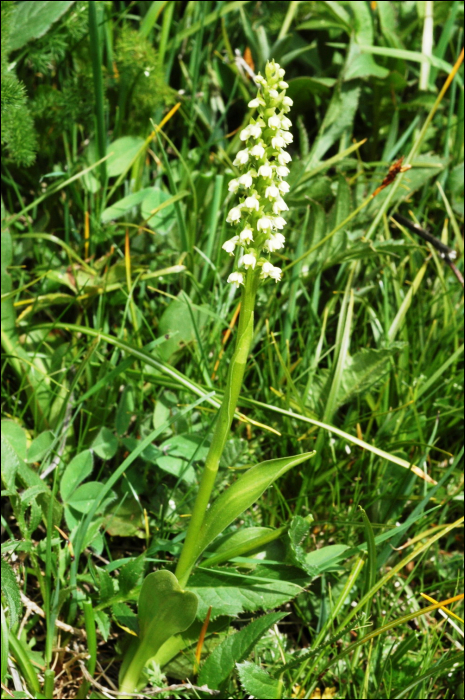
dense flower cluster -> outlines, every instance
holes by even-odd
[[[260,88],[257,97],[249,102],[249,108],[258,108],[258,117],[242,130],[240,137],[246,147],[238,152],[234,162],[241,174],[229,183],[229,192],[238,193],[242,201],[230,210],[227,217],[227,222],[237,227],[238,233],[224,243],[223,248],[229,255],[234,255],[236,247],[240,246],[243,252],[238,261],[238,269],[229,275],[228,281],[238,287],[245,282],[244,270],[260,268],[260,277],[274,279],[277,283],[281,278],[281,269],[272,265],[261,253],[274,253],[284,247],[285,238],[281,231],[287,223],[281,214],[289,209],[283,198],[289,191],[289,184],[283,180],[289,173],[288,164],[292,157],[283,149],[294,140],[289,132],[292,122],[285,116],[294,102],[284,94],[288,85],[283,79],[285,72],[275,61],[267,63],[264,77],[259,74],[255,79]]]

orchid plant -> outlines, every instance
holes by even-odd
[[[308,459],[313,453],[271,460],[253,466],[215,500],[210,502],[220,462],[237,405],[253,337],[255,300],[259,285],[269,278],[279,283],[283,272],[271,262],[269,256],[284,247],[285,237],[281,232],[286,224],[282,214],[289,209],[283,198],[290,190],[285,179],[289,173],[290,156],[284,148],[292,142],[291,122],[287,115],[293,102],[286,94],[285,72],[275,61],[267,62],[264,77],[259,74],[255,79],[258,89],[258,95],[249,102],[249,107],[258,110],[258,114],[239,135],[245,147],[237,153],[234,164],[238,169],[238,176],[229,182],[229,192],[239,195],[240,200],[228,213],[227,220],[237,231],[223,245],[223,249],[237,260],[234,270],[229,274],[228,282],[241,289],[241,308],[235,348],[229,367],[224,396],[218,415],[182,551],[174,574],[167,570],[156,571],[145,578],[139,598],[139,638],[127,654],[121,670],[121,691],[126,698],[137,689],[143,668],[172,637],[187,629],[194,622],[197,609],[197,596],[187,588],[190,575],[198,559],[216,537],[259,498],[268,486],[290,469]]]

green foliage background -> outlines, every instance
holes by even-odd
[[[264,284],[258,295],[255,337],[238,414],[222,460],[218,493],[247,465],[316,449],[316,457],[284,476],[209,549],[188,586],[200,597],[198,620],[163,653],[146,678],[154,686],[189,679],[231,697],[308,697],[327,686],[340,698],[463,698],[461,622],[424,609],[423,592],[439,601],[459,595],[463,581],[462,541],[457,528],[462,513],[463,323],[463,132],[464,98],[462,65],[442,99],[437,98],[463,46],[463,2],[77,2],[2,2],[2,481],[2,681],[20,697],[7,672],[8,649],[23,686],[35,697],[102,697],[73,661],[70,679],[59,671],[76,639],[88,651],[87,670],[106,686],[99,669],[120,658],[130,629],[137,634],[135,607],[143,575],[157,567],[171,568],[179,553],[232,350],[227,333],[239,300],[226,281],[231,262],[220,247],[229,235],[225,219],[232,202],[227,187],[255,88],[246,68],[259,72],[272,57],[284,67],[294,108],[288,244],[278,264],[286,271],[281,285]],[[432,246],[390,218],[395,210],[423,226],[457,252],[456,274]],[[369,198],[401,155],[413,166],[373,199]],[[193,655],[209,606],[212,614],[199,667]],[[90,510],[94,513],[82,542],[75,533]],[[200,696],[186,686],[164,697]],[[69,534],[77,552],[75,560],[57,527]],[[425,481],[404,466],[415,465],[438,484]],[[31,614],[23,618],[27,598],[37,606]],[[459,600],[451,608],[463,618]]]

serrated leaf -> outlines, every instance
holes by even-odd
[[[250,574],[237,573],[233,570],[215,569],[200,571],[196,570],[189,580],[189,590],[195,592],[199,598],[198,613],[198,619],[204,619],[209,607],[212,607],[211,620],[221,615],[236,616],[244,612],[265,611],[282,605],[295,597],[302,592],[302,587],[308,584],[309,580],[301,570],[291,566],[276,566],[268,567],[260,565]]]
[[[99,584],[99,598],[101,603],[105,602],[113,597],[115,593],[115,588],[112,577],[109,574],[105,569],[101,569],[98,574]]]
[[[273,482],[292,468],[302,463],[312,457],[314,453],[310,452],[300,455],[265,461],[254,466],[241,476],[213,502],[206,514],[199,534],[195,558],[199,556],[213,540],[243,512],[257,501],[264,492]]]
[[[109,637],[111,623],[110,616],[105,612],[101,610],[95,610],[94,614],[97,626],[104,640],[107,641]]]
[[[238,632],[227,637],[210,655],[202,667],[199,676],[199,684],[206,684],[210,688],[219,690],[230,674],[234,669],[236,663],[245,660],[252,651],[257,643],[266,631],[284,617],[288,613],[273,613],[263,616],[248,625]]]
[[[61,498],[65,501],[67,501],[78,486],[83,481],[91,474],[93,467],[93,458],[90,450],[84,450],[74,457],[66,467],[61,478],[60,487]]]
[[[21,607],[21,602],[19,589],[13,570],[9,564],[2,558],[1,561],[1,589],[9,609],[9,619],[10,629],[18,620]]]
[[[31,40],[39,38],[46,34],[50,28],[68,9],[74,2],[74,0],[69,1],[49,0],[51,1],[44,0],[40,1],[28,1],[17,3],[13,14],[9,39],[9,49],[16,50],[22,47]]]
[[[145,556],[142,555],[125,564],[120,569],[118,580],[120,592],[124,594],[128,593],[137,586],[143,574],[145,562]]]
[[[113,616],[120,627],[137,636],[139,632],[139,627],[137,615],[135,613],[127,604],[119,602],[111,607]]]
[[[240,681],[246,693],[262,700],[273,700],[279,697],[279,686],[278,681],[274,680],[265,670],[256,664],[251,662],[237,663]]]

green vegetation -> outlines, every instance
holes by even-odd
[[[173,2],[2,2],[2,619],[2,698],[112,698],[143,670],[138,697],[197,698],[463,698],[463,475],[463,83],[463,2]],[[234,233],[225,218],[238,199],[228,191],[242,130],[257,113],[246,106],[258,94],[253,78],[272,58],[285,69],[293,124],[285,248],[272,253],[283,274],[280,284],[266,279],[256,292],[255,321],[239,401],[219,464],[210,506],[184,564],[178,564],[227,381],[239,325],[237,289],[226,280],[236,266],[221,247]],[[423,239],[404,220],[428,229],[444,246]],[[373,197],[400,156],[395,177]],[[193,554],[201,555],[189,578]]]

